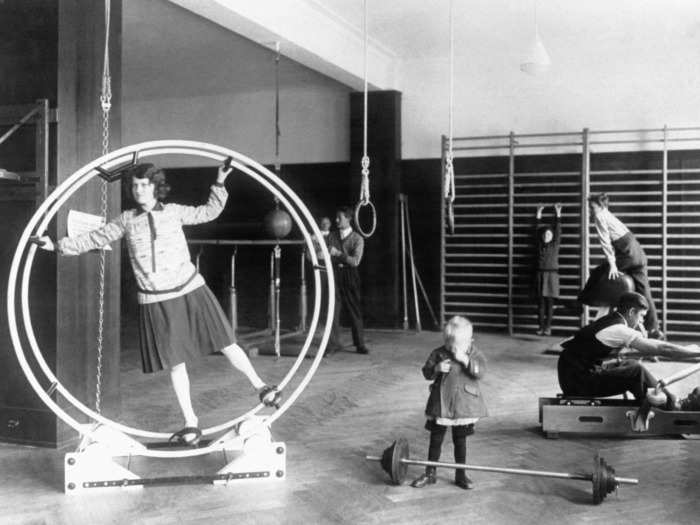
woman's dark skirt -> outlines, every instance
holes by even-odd
[[[182,296],[164,301],[139,305],[139,333],[143,372],[150,373],[170,368],[181,363],[192,364],[200,360],[203,356],[219,351],[234,341],[233,329],[215,297],[206,284]]]
[[[560,293],[560,283],[558,271],[554,270],[550,271],[538,270],[535,276],[535,297],[538,298],[543,297],[558,298]]]

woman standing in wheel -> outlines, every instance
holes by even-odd
[[[224,209],[228,196],[224,183],[231,170],[226,164],[219,167],[216,181],[211,187],[208,202],[199,206],[188,206],[163,202],[170,189],[163,171],[152,164],[144,163],[132,166],[122,175],[130,178],[132,195],[137,207],[124,212],[101,228],[73,238],[66,236],[55,243],[47,236],[31,239],[44,250],[57,251],[60,255],[73,256],[99,249],[121,238],[125,239],[138,288],[140,349],[144,374],[169,369],[174,390],[184,418],[184,428],[172,435],[171,440],[186,445],[197,445],[202,435],[191,401],[189,377],[186,366],[196,362],[205,355],[220,351],[226,356],[233,367],[243,373],[257,391],[260,399],[265,405],[277,405],[281,395],[274,386],[267,386],[256,372],[247,355],[234,341],[233,330],[217,300],[192,262],[182,226],[204,223],[215,219]]]

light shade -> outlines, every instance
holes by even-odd
[[[520,66],[521,71],[532,75],[536,75],[547,71],[551,65],[551,59],[542,42],[538,34],[536,32],[534,41],[526,58]]]

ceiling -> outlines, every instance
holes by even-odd
[[[449,55],[450,9],[454,26],[455,57],[464,63],[477,55],[516,64],[525,56],[533,40],[536,18],[540,35],[553,61],[582,59],[593,65],[601,58],[611,61],[635,59],[659,52],[659,46],[700,46],[700,0],[367,0],[367,21],[370,49],[368,78],[371,84],[382,89],[402,89],[395,71],[414,60],[446,60]],[[273,3],[257,0],[169,0],[176,4],[257,43],[282,42],[282,54],[358,90],[363,76],[363,0],[277,0]]]
[[[495,46],[517,45],[528,41],[534,32],[535,10],[536,6],[539,31],[544,41],[566,43],[575,40],[607,40],[613,43],[632,43],[657,42],[659,33],[681,37],[700,36],[700,3],[696,0],[537,0],[425,0],[367,0],[368,24],[369,37],[403,59],[447,57],[449,50],[449,19],[451,2],[455,32],[455,55],[469,54]],[[361,30],[363,21],[363,0],[308,0],[316,5]]]

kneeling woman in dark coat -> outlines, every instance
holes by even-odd
[[[624,359],[618,362],[604,363],[604,360],[616,357],[618,351],[626,347],[636,350],[640,354],[647,356],[664,356],[672,358],[700,356],[700,350],[697,345],[681,346],[664,341],[646,338],[641,329],[649,306],[644,296],[635,292],[626,292],[621,296],[617,308],[611,313],[582,328],[571,338],[562,343],[563,350],[558,361],[558,376],[563,395],[605,397],[630,391],[639,402],[645,399],[647,390],[656,386],[657,381],[650,372],[635,359]]]
[[[634,290],[644,296],[648,305],[646,318],[644,324],[650,338],[663,339],[664,337],[659,328],[659,322],[651,292],[648,276],[647,257],[642,247],[628,228],[614,215],[608,209],[609,199],[606,193],[592,196],[588,199],[591,216],[594,222],[600,244],[606,258],[605,262],[592,270],[584,288],[579,294],[578,299],[581,303],[591,306],[601,306],[605,307],[614,306],[604,301],[605,290],[621,273],[629,275],[634,282]]]
[[[444,345],[432,351],[422,370],[424,377],[433,381],[430,387],[430,393],[425,412],[428,419],[424,428],[430,431],[430,442],[428,456],[428,461],[439,461],[442,443],[448,426],[452,428],[455,463],[466,463],[466,437],[474,433],[474,425],[480,417],[487,416],[487,410],[479,386],[479,380],[485,372],[486,364],[484,356],[473,344],[473,329],[471,324],[466,318],[456,316],[449,320],[444,329]],[[412,482],[412,486],[419,488],[436,482],[436,467],[426,467],[426,472]],[[464,489],[469,489],[473,486],[464,469],[455,469],[455,484]]]

